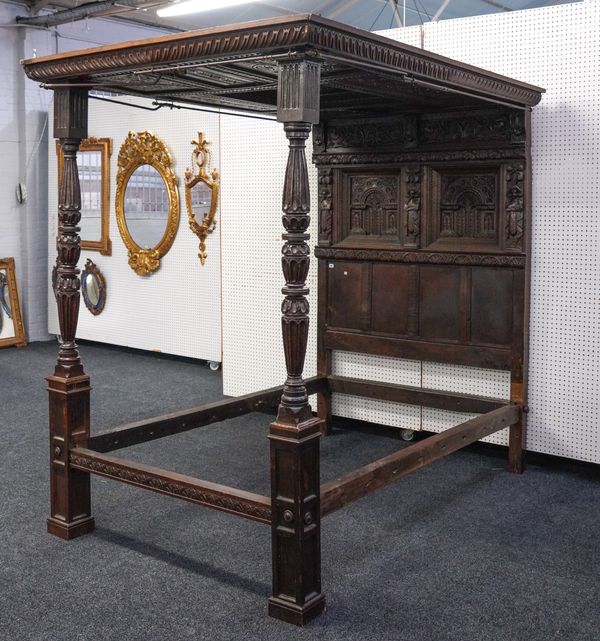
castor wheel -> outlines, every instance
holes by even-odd
[[[407,441],[412,441],[414,438],[414,431],[409,429],[402,429],[400,433],[402,440]]]
[[[218,371],[220,367],[220,363],[216,361],[209,361],[208,364],[211,371]]]

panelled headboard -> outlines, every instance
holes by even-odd
[[[319,237],[315,253],[319,261],[319,374],[330,374],[331,350],[344,350],[381,355],[510,370],[513,402],[522,402],[526,362],[528,251],[530,193],[529,112],[495,105],[483,109],[403,114],[399,116],[325,121],[313,129],[314,161],[318,167]]]

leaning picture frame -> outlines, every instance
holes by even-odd
[[[21,347],[25,346],[27,342],[25,333],[16,280],[14,258],[0,258],[0,314],[2,314],[2,321],[0,329],[0,348],[12,346]]]

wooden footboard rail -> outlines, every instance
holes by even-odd
[[[354,471],[339,479],[327,483],[321,486],[321,516],[326,515],[391,483],[482,438],[518,422],[521,417],[521,408],[516,405],[506,405],[470,420],[378,460]]]
[[[268,497],[198,479],[177,473],[104,454],[84,448],[73,448],[69,454],[69,464],[73,468],[120,481],[131,485],[178,498],[207,507],[266,524],[271,524],[271,501]]]

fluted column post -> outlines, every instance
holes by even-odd
[[[283,233],[282,264],[285,281],[282,309],[282,329],[287,375],[277,417],[270,427],[272,518],[273,594],[269,602],[269,615],[297,625],[303,625],[323,611],[325,601],[321,588],[320,563],[320,440],[322,421],[313,416],[302,376],[307,345],[309,321],[306,279],[309,267],[309,224],[310,198],[305,146],[312,126],[319,118],[320,63],[307,59],[291,59],[279,64],[278,120],[284,123],[289,149],[283,194]]]
[[[64,158],[59,191],[57,249],[57,307],[62,341],[53,375],[47,378],[49,395],[51,515],[48,521],[48,532],[64,539],[70,539],[93,530],[94,526],[90,505],[90,474],[69,468],[69,449],[86,445],[89,436],[90,416],[90,379],[84,372],[75,341],[79,310],[80,294],[79,270],[77,266],[80,255],[79,227],[81,203],[80,188],[76,158],[81,140],[87,137],[87,94],[85,90],[65,88],[54,91],[54,136],[59,139]]]

